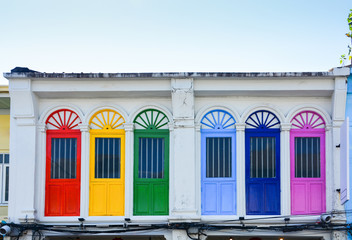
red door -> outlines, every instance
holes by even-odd
[[[46,173],[45,216],[80,216],[80,177],[81,155],[81,135],[80,130],[47,130]]]

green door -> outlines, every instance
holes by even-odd
[[[163,129],[154,130],[146,129],[144,130],[135,130],[134,135],[134,206],[133,211],[134,215],[169,215],[169,130]]]

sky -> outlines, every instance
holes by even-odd
[[[352,6],[352,0],[165,0],[17,0],[0,0],[0,73],[8,72],[17,66],[25,67],[42,72],[107,72],[111,73],[124,72],[261,72],[326,71],[334,67],[340,66],[339,59],[341,54],[347,53],[347,47],[349,40],[345,35],[348,31],[347,16]],[[7,80],[0,75],[0,84],[8,84]]]

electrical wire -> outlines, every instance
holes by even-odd
[[[254,225],[256,220],[261,220],[285,218],[295,218],[306,217],[310,215],[287,215],[285,216],[275,216],[244,219],[239,219],[205,222],[196,222],[192,223],[186,222],[172,223],[152,224],[147,227],[137,224],[131,224],[127,225],[121,224],[108,225],[108,230],[103,230],[89,229],[99,227],[99,225],[95,225],[89,224],[85,225],[77,224],[65,225],[33,224],[22,224],[8,223],[2,224],[0,226],[7,225],[16,230],[19,235],[16,236],[18,240],[24,232],[29,230],[33,231],[32,240],[42,239],[43,233],[41,232],[54,232],[78,235],[91,234],[119,234],[131,232],[148,232],[158,230],[171,230],[175,229],[180,230],[184,230],[189,238],[193,240],[199,240],[201,235],[206,235],[205,232],[210,231],[220,231],[224,230],[241,231],[254,231],[258,230],[263,231],[277,231],[285,233],[285,232],[304,231],[346,231],[352,235],[352,223],[345,224],[317,222],[295,223],[289,223],[289,222],[264,225]],[[334,216],[332,215],[352,213],[352,209],[348,209],[346,210],[335,210],[321,214]],[[191,232],[190,229],[194,229],[198,232]],[[250,225],[246,225],[249,221]]]

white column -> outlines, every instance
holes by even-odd
[[[340,148],[335,147],[340,144],[340,128],[343,123],[345,119],[345,111],[347,91],[347,81],[346,77],[335,77],[335,85],[334,92],[332,98],[332,121],[332,145],[326,145],[327,148],[332,147],[331,169],[327,165],[327,178],[328,176],[333,180],[329,185],[333,187],[330,192],[330,196],[332,199],[332,208],[336,210],[344,210],[343,205],[340,204],[340,198],[339,193],[335,190],[340,188]]]
[[[236,152],[237,176],[237,215],[240,216],[245,216],[246,214],[246,204],[245,171],[245,123],[236,123]]]
[[[282,123],[281,126],[280,142],[281,146],[280,153],[280,161],[281,185],[281,214],[284,215],[289,215],[291,214],[291,210],[290,183],[291,183],[290,178],[290,135],[291,123]]]
[[[9,186],[10,190],[9,194],[9,220],[17,223],[20,222],[30,222],[35,221],[35,177],[37,165],[36,166],[37,151],[36,147],[38,143],[36,125],[38,117],[38,97],[32,92],[30,79],[10,79],[9,86],[11,100],[10,123],[11,124],[10,135],[10,163],[11,161]]]
[[[79,127],[81,131],[81,194],[80,203],[81,201],[80,210],[80,215],[85,218],[89,216],[89,181],[90,167],[89,169],[90,161],[89,157],[90,153],[90,141],[89,136],[90,138],[89,129],[90,129],[89,125],[84,124],[80,124]]]
[[[195,137],[194,114],[194,100],[193,79],[171,79],[172,97],[172,103],[174,126],[174,130],[172,140],[172,146],[174,146],[173,155],[173,166],[170,170],[173,176],[173,186],[174,190],[171,194],[173,205],[170,219],[178,219],[185,218],[192,219],[197,217],[196,194],[197,190],[195,180],[196,171],[200,170],[196,169],[195,152]]]
[[[11,163],[10,184],[10,192],[15,190],[16,194],[9,199],[10,206],[14,206],[16,209],[16,218],[10,220],[15,222],[17,218],[21,222],[33,222],[36,218],[35,214],[36,212],[34,207],[35,191],[35,181],[36,159],[36,143],[37,145],[35,120],[34,117],[28,123],[29,118],[23,119],[19,118],[15,119],[17,124],[15,136],[10,136],[15,139],[18,150],[10,148]],[[11,181],[16,183],[12,185]]]
[[[45,194],[46,172],[46,131],[47,129],[45,124],[42,124],[37,126],[38,138],[38,143],[36,147],[38,152],[36,162],[37,160],[36,164],[38,167],[36,170],[35,188],[35,192],[37,193],[35,197],[35,209],[37,212],[37,216],[40,218],[44,217],[45,199]]]
[[[133,135],[134,124],[130,123],[128,124],[126,123],[122,126],[124,126],[125,132],[125,217],[130,219],[133,215],[133,164],[134,160],[133,158],[134,150],[133,152],[134,146],[133,147],[134,141],[134,133]]]
[[[340,193],[335,190],[342,188],[340,186],[340,148],[335,146],[339,146],[341,141],[340,136],[340,132],[341,126],[343,123],[343,121],[337,121],[337,120],[333,122],[332,131],[332,145],[333,149],[332,154],[332,168],[330,168],[335,170],[333,171],[327,172],[333,179],[333,188],[331,194],[332,192],[332,208],[335,210],[344,210],[344,206],[342,204],[341,206],[340,197]]]
[[[196,171],[195,173],[196,197],[195,195],[196,201],[196,207],[198,215],[199,217],[201,214],[201,134],[200,132],[201,128],[201,124],[197,123],[196,125],[195,123],[195,158],[196,162],[195,167]]]
[[[174,127],[173,123],[169,123],[168,125],[169,131],[169,214],[171,217],[172,213],[172,212],[175,207],[175,186],[177,183],[175,179],[175,177],[173,169],[175,169],[174,154]],[[171,232],[170,235],[171,237]]]
[[[333,153],[332,149],[336,147],[333,145],[332,136],[332,125],[326,125],[325,131],[326,140],[325,145],[326,143],[326,211],[328,212],[332,210],[333,208],[333,202],[332,200],[335,193],[333,185],[333,170],[332,172],[333,164]]]

